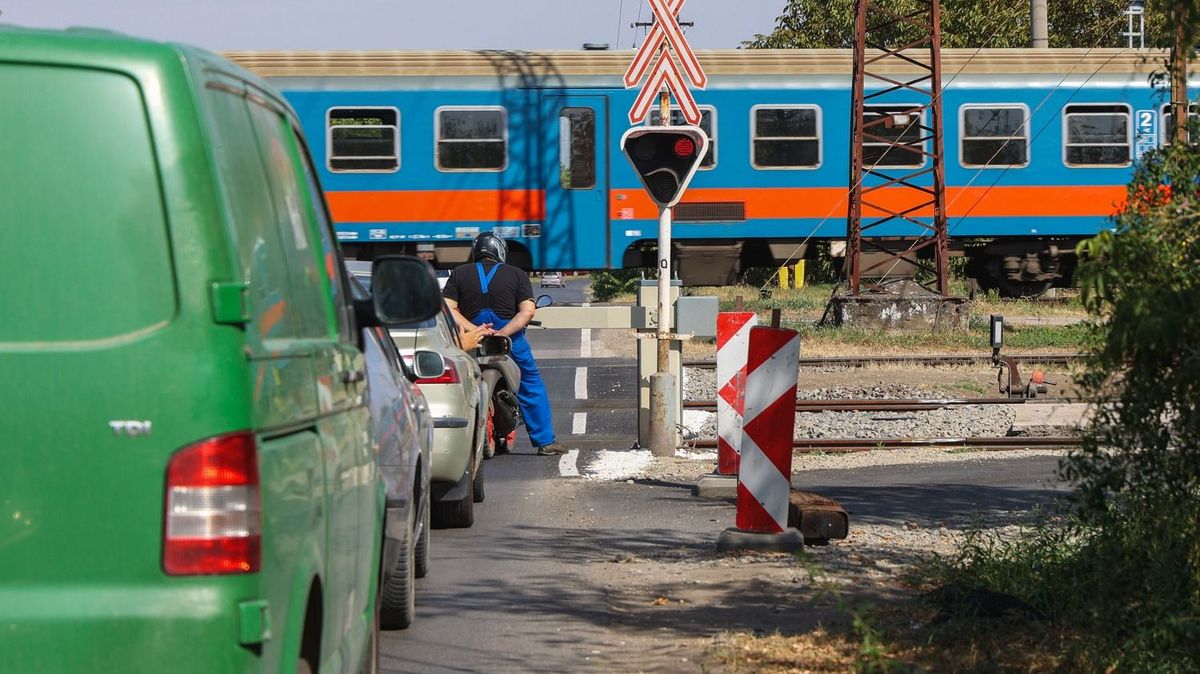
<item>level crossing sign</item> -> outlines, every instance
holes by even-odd
[[[654,104],[656,95],[665,86],[677,102],[687,124],[700,125],[701,114],[687,83],[703,90],[707,84],[707,77],[676,19],[687,0],[648,0],[656,20],[646,39],[637,52],[624,77],[626,89],[635,88],[645,80],[645,84],[629,111],[628,116],[631,125],[643,122]],[[677,55],[682,72],[674,59]]]

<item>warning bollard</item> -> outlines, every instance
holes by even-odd
[[[717,474],[736,475],[738,471],[738,459],[741,443],[747,357],[750,331],[758,322],[755,312],[723,312],[718,314],[717,325],[717,415],[718,459]]]
[[[718,456],[716,473],[702,476],[697,482],[694,492],[697,496],[708,498],[731,499],[736,497],[737,490],[738,454],[742,437],[742,416],[744,408],[746,365],[750,331],[759,322],[755,312],[719,312],[717,319],[717,418]]]
[[[744,418],[738,475],[736,529],[726,529],[718,539],[718,550],[749,549],[779,551],[793,551],[804,547],[804,538],[798,530],[788,528],[789,497],[800,341],[797,331],[776,328],[752,327],[750,333],[747,362]]]

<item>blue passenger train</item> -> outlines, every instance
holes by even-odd
[[[534,269],[573,270],[652,266],[657,212],[617,147],[635,91],[624,90],[621,79],[632,53],[581,51],[525,52],[399,51],[395,52],[234,52],[226,56],[276,83],[295,107],[320,168],[337,231],[349,253],[364,259],[386,252],[419,252],[446,267],[465,261],[471,237],[491,229],[508,238],[515,263]],[[1073,266],[1074,243],[1109,225],[1139,155],[1163,142],[1171,122],[1162,90],[1152,87],[1149,76],[1163,63],[1163,53],[1143,50],[1069,49],[947,50],[943,50],[946,203],[953,253],[971,257],[969,268],[981,284],[1011,294],[1031,294],[1067,279]],[[839,248],[845,238],[850,157],[851,53],[845,50],[723,50],[698,53],[711,81],[697,96],[712,146],[675,216],[674,243],[679,276],[689,285],[728,283],[743,267],[781,264]],[[894,115],[893,142],[910,140],[918,122],[898,114],[919,102],[899,91],[872,101],[865,116]],[[911,167],[915,155],[880,144],[863,148],[868,162],[899,169]],[[915,225],[897,222],[872,233],[903,244],[921,232]]]

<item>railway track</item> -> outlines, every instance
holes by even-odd
[[[905,364],[929,366],[946,365],[971,365],[992,363],[991,355],[935,354],[936,355],[886,356],[849,356],[800,358],[800,365],[812,367],[863,367],[882,364]],[[1084,354],[1072,353],[1059,353],[1057,354],[1033,354],[1013,356],[1019,363],[1045,365],[1064,365],[1081,359]],[[683,366],[704,369],[715,369],[716,365],[715,360],[685,360]]]
[[[971,405],[1047,404],[1077,402],[1068,398],[1047,398],[1033,399],[1000,397],[996,398],[901,399],[856,399],[834,400],[797,400],[796,407],[797,412],[865,412],[880,411],[893,412],[926,411]],[[716,411],[716,400],[691,400],[682,402],[684,409]]]
[[[800,439],[794,441],[793,450],[803,453],[854,453],[870,451],[921,448],[968,448],[980,451],[1001,451],[1017,449],[1067,449],[1080,446],[1083,439],[1076,437],[1034,437],[1006,436],[1002,437],[941,438],[834,438]],[[717,439],[699,439],[691,442],[692,447],[698,449],[717,449]]]

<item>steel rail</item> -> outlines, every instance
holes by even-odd
[[[879,364],[946,365],[992,364],[992,357],[988,355],[937,354],[931,355],[879,356],[845,356],[800,358],[800,366],[833,367],[862,367]],[[1057,353],[1059,354],[1033,354],[1012,356],[1019,362],[1048,365],[1065,365],[1082,358],[1083,354]],[[715,360],[685,360],[683,366],[701,369],[714,369],[716,365]]]
[[[803,453],[854,453],[878,450],[888,450],[918,448],[957,448],[962,447],[986,451],[1003,451],[1017,449],[1063,449],[1077,447],[1082,444],[1082,437],[1036,437],[1006,436],[1002,437],[939,438],[833,438],[799,439],[794,441],[793,450]],[[699,439],[689,442],[690,446],[697,449],[716,449],[717,439]]]
[[[902,411],[926,411],[972,405],[1060,404],[1080,401],[1068,398],[1043,398],[1035,399],[998,397],[994,398],[903,399],[853,399],[831,400],[797,400],[796,405],[797,412],[822,412],[826,411],[841,412]],[[716,410],[716,400],[684,400],[683,405],[684,409],[704,410],[711,411]]]

